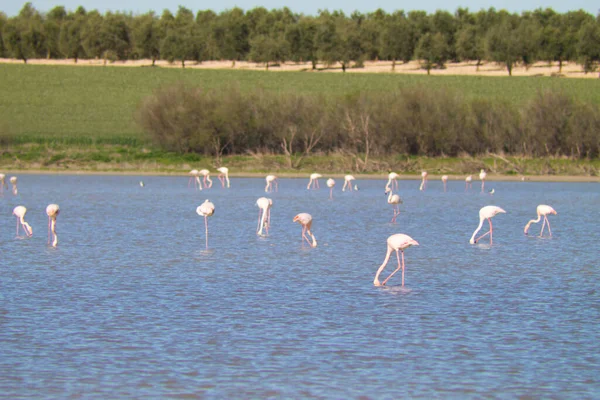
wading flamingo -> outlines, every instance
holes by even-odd
[[[19,223],[22,226],[27,236],[30,237],[32,236],[32,229],[29,224],[25,222],[24,217],[26,213],[27,209],[23,206],[18,206],[14,208],[13,213],[17,218],[16,235],[17,238],[21,238],[19,235]]]
[[[499,207],[489,205],[491,206],[486,206],[480,209],[479,213],[480,221],[479,225],[473,234],[470,240],[470,244],[476,244],[480,239],[489,234],[490,238],[490,245],[492,244],[492,240],[493,230],[491,219],[493,217],[499,213],[506,213],[506,211]],[[482,227],[483,223],[487,218],[490,228],[490,230],[475,240],[475,236]]]
[[[294,217],[293,222],[299,222],[302,227],[302,238],[306,240],[308,244],[312,247],[317,247],[317,242],[314,236],[311,231],[312,221],[312,216],[307,213],[300,213]],[[306,235],[307,232],[312,239],[312,243]],[[301,242],[304,243],[304,240]]]
[[[212,186],[212,181],[210,178],[210,171],[207,169],[203,169],[198,172],[203,176],[204,189],[205,188],[211,188]]]
[[[215,208],[214,204],[207,199],[204,203],[197,207],[196,211],[198,215],[203,216],[205,221],[205,227],[206,245],[207,250],[208,248],[208,217],[212,216],[214,213]]]
[[[266,235],[268,235],[270,224],[270,210],[273,203],[271,198],[262,197],[257,200],[256,204],[259,208],[258,224],[257,229],[257,234],[261,236],[263,235],[263,227],[266,231]]]
[[[277,176],[273,175],[267,175],[265,179],[266,181],[265,192],[272,192],[273,190],[273,183],[275,186],[275,191],[278,191],[278,180]]]
[[[349,191],[351,191],[353,190],[352,185],[352,181],[356,180],[354,179],[356,178],[352,175],[345,175],[344,180],[344,184],[342,189],[343,193],[347,187]]]
[[[12,192],[15,197],[18,193],[17,184],[17,177],[13,176],[9,178],[9,180],[12,186]]]
[[[471,188],[472,188],[472,175],[470,175],[465,178],[465,191],[466,191]]]
[[[532,223],[538,223],[541,219],[542,215],[544,220],[540,234],[540,238],[543,234],[544,229],[546,223],[548,227],[549,235],[552,236],[550,225],[547,215],[552,214],[556,215],[557,213],[551,206],[545,205],[537,205],[537,219],[531,220],[528,222],[524,229],[524,232],[527,236],[529,228]]]
[[[480,174],[479,172],[479,177],[481,181],[481,191],[483,194],[484,189],[485,181],[487,174],[484,169],[481,169]]]
[[[219,171],[218,178],[219,179],[221,183],[223,188],[228,187],[226,188],[230,188],[230,183],[228,175],[229,169],[226,167],[221,167],[217,169]]]
[[[374,281],[374,286],[379,286],[386,285],[387,281],[398,271],[402,268],[402,286],[404,286],[404,274],[405,270],[404,255],[404,250],[412,246],[418,246],[419,243],[406,234],[395,234],[388,237],[387,242],[387,252],[384,261],[377,271]],[[398,259],[398,268],[391,273],[381,284],[379,280],[379,276],[386,266],[393,250],[395,251]],[[402,260],[400,260],[399,252],[402,252]]]
[[[60,212],[59,206],[56,204],[49,204],[46,209],[46,213],[48,216],[48,244],[52,243],[52,246],[56,248],[58,241],[56,230],[56,223],[57,217]]]
[[[199,189],[197,190],[202,190],[202,187],[201,182],[199,178],[199,171],[195,169],[194,169],[189,172],[190,177],[188,181],[188,188],[189,188],[191,183],[193,182],[195,188]]]
[[[422,179],[419,190],[424,191],[426,188],[428,178],[428,174],[426,171],[422,171],[421,175],[422,177]]]
[[[399,195],[395,194],[393,194],[392,190],[388,188],[387,190],[386,188],[385,194],[389,193],[388,197],[387,202],[392,205],[393,209],[393,217],[390,222],[396,222],[396,217],[400,214],[399,205],[403,203]]]
[[[330,189],[330,194],[329,199],[332,200],[333,200],[333,189],[336,183],[334,179],[330,178],[329,178],[326,183],[327,185]]]
[[[318,179],[322,177],[322,175],[318,173],[313,173],[310,175],[310,179],[308,185],[307,184],[307,189],[310,189],[312,184],[312,188],[315,189],[319,189],[319,184]]]
[[[400,176],[398,174],[394,172],[390,172],[388,175],[388,180],[386,184],[385,189],[389,189],[388,188],[392,190],[396,189],[396,191],[399,187],[397,180]]]
[[[447,191],[447,187],[448,175],[443,175],[441,178],[441,179],[443,183],[443,189],[445,193]]]
[[[5,178],[5,174],[1,173],[0,174],[0,196],[3,195],[5,185],[8,190],[8,186],[6,185]]]

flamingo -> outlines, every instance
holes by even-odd
[[[530,220],[524,228],[524,232],[527,236],[529,228],[532,223],[538,223],[543,215],[544,220],[540,234],[540,237],[542,237],[545,226],[547,224],[550,237],[552,235],[550,225],[547,215],[552,214],[556,215],[557,213],[551,206],[545,205],[537,205],[537,219],[533,220]]]
[[[206,248],[208,249],[208,217],[212,216],[214,213],[215,208],[214,204],[207,199],[206,199],[204,203],[197,207],[196,211],[198,215],[203,216],[205,221]]]
[[[402,268],[402,286],[404,286],[404,273],[405,269],[404,256],[404,250],[412,246],[418,246],[419,243],[406,234],[395,234],[388,237],[387,242],[387,252],[384,261],[377,271],[374,281],[374,286],[384,286],[391,277]],[[379,280],[379,276],[386,266],[393,250],[395,251],[398,259],[398,268],[391,273],[381,284]],[[402,260],[400,260],[399,252],[402,252]]]
[[[333,191],[333,187],[334,187],[336,183],[334,179],[330,178],[329,178],[326,183],[329,188],[330,188],[330,194],[329,199],[332,200],[333,200],[333,194],[332,196]]]
[[[471,188],[472,188],[472,175],[470,175],[465,178],[465,191],[466,191]]]
[[[201,183],[199,177],[199,171],[196,169],[194,169],[189,172],[190,177],[188,181],[188,189],[193,181],[194,187],[200,189],[198,190],[202,190],[202,188]]]
[[[52,246],[56,248],[58,241],[56,230],[56,219],[60,212],[59,206],[56,204],[49,204],[46,209],[46,213],[48,216],[48,244],[50,244],[51,238],[51,235],[53,239],[52,242]]]
[[[422,181],[419,190],[424,191],[426,187],[428,177],[428,173],[426,171],[422,171],[421,175],[422,177]]]
[[[393,217],[390,222],[396,222],[396,217],[400,214],[399,205],[403,203],[399,195],[395,194],[393,194],[392,190],[388,188],[387,190],[386,188],[385,194],[389,194],[387,201],[387,202],[393,206]]]
[[[491,218],[500,213],[506,213],[506,211],[499,207],[489,205],[491,206],[486,206],[481,208],[479,212],[480,220],[479,226],[477,228],[474,232],[470,240],[470,244],[474,244],[478,241],[485,236],[489,234],[490,238],[490,246],[492,243],[492,239],[493,229],[492,225]],[[487,219],[490,226],[490,230],[475,240],[475,236],[482,227],[483,223]]]
[[[399,177],[399,175],[398,174],[394,172],[390,172],[388,175],[388,180],[385,187],[386,189],[390,188],[393,190],[395,187],[396,191],[399,187],[397,180]]]
[[[13,213],[17,218],[16,235],[17,238],[21,238],[19,235],[19,223],[22,226],[27,236],[30,237],[32,236],[32,229],[29,224],[25,222],[24,217],[27,211],[26,207],[22,206],[18,206],[14,208]]]
[[[266,181],[265,192],[272,192],[273,190],[273,182],[275,185],[275,191],[279,190],[278,189],[278,180],[277,176],[273,175],[267,175],[265,179]]]
[[[8,186],[6,185],[5,178],[5,174],[1,173],[0,174],[0,196],[3,195],[5,185],[8,190]]]
[[[448,191],[447,190],[447,187],[448,175],[443,175],[441,178],[441,179],[443,183],[444,192]]]
[[[356,180],[354,179],[356,178],[352,175],[345,175],[344,180],[344,184],[342,190],[343,191],[347,190],[346,189],[347,186],[350,192],[351,190],[352,192],[352,181]]]
[[[322,175],[318,173],[313,173],[310,175],[310,179],[308,185],[307,184],[307,189],[310,189],[312,184],[312,188],[315,189],[319,189],[319,184],[318,179],[322,177]]]
[[[262,231],[264,227],[266,231],[267,236],[270,225],[270,210],[273,204],[272,199],[264,197],[260,197],[256,203],[259,208],[259,213],[257,231],[257,235],[263,236]]]
[[[203,175],[203,179],[204,187],[207,188],[211,188],[212,186],[212,181],[210,178],[210,171],[207,169],[203,169],[199,171],[199,174]],[[207,183],[208,181],[208,185]]]
[[[300,213],[294,217],[293,222],[299,222],[302,227],[302,238],[306,240],[311,247],[317,247],[317,242],[314,236],[311,231],[312,221],[312,216],[307,213]],[[306,233],[312,238],[312,242],[307,238]],[[304,243],[304,241],[301,242]]]
[[[221,167],[217,169],[219,171],[218,178],[219,179],[224,189],[225,187],[230,188],[230,183],[228,175],[229,169],[226,167]]]
[[[12,185],[12,192],[15,197],[18,193],[17,184],[17,177],[13,176],[9,178],[9,180]]]
[[[479,172],[479,177],[482,183],[481,187],[481,191],[483,194],[485,181],[487,174],[484,169],[481,169],[480,174]]]

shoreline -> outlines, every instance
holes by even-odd
[[[18,174],[25,175],[66,175],[115,176],[165,176],[188,177],[190,172],[130,171],[90,171],[80,170],[76,171],[24,170],[13,170],[8,169],[0,171],[6,175],[7,181],[9,176]],[[579,182],[600,183],[600,177],[592,176],[560,175],[531,175],[521,176],[513,175],[491,174],[489,171],[485,181],[528,182],[570,182],[574,183]],[[262,178],[269,173],[230,172],[229,178]],[[387,180],[387,173],[385,174],[351,174],[358,180]],[[309,173],[281,173],[273,172],[273,174],[280,178],[299,179],[309,179]],[[420,174],[399,174],[399,180],[421,180]],[[347,174],[335,173],[322,173],[324,179],[331,177],[335,179],[342,179]],[[464,181],[466,175],[447,174],[449,181]],[[440,174],[429,174],[428,180],[440,180],[442,175]],[[473,182],[480,181],[478,177],[478,172],[473,172]],[[211,171],[211,175],[217,177],[217,172]]]

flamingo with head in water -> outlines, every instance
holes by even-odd
[[[297,222],[301,224],[302,228],[302,236],[303,240],[302,243],[304,243],[304,238],[308,244],[312,247],[317,247],[317,242],[314,235],[311,231],[312,223],[313,219],[311,215],[307,213],[301,213],[294,216],[293,222]],[[306,236],[307,232],[310,237],[311,237],[312,241]]]
[[[277,176],[273,175],[267,175],[265,179],[266,181],[265,192],[272,192],[273,190],[273,186],[275,186],[275,191],[278,191],[278,180]]]
[[[424,191],[426,188],[428,177],[428,172],[426,171],[422,171],[421,175],[422,177],[422,179],[419,190]]]
[[[56,223],[57,217],[60,212],[60,207],[56,204],[49,204],[46,209],[46,213],[48,216],[48,244],[52,244],[53,247],[57,247],[58,240],[56,230]]]
[[[226,167],[219,167],[217,170],[219,171],[218,178],[219,179],[221,183],[223,188],[228,187],[226,188],[230,188],[230,181],[228,175],[229,169]]]
[[[191,183],[193,183],[195,188],[199,189],[197,190],[202,190],[202,187],[201,182],[199,178],[199,171],[196,169],[194,169],[189,172],[190,177],[188,181],[188,188],[189,188]]]
[[[397,272],[402,268],[402,286],[404,286],[404,275],[405,271],[404,250],[412,246],[418,246],[419,243],[406,234],[395,234],[388,237],[387,242],[387,252],[384,261],[377,271],[374,280],[374,286],[381,286],[386,285],[387,281]],[[385,268],[393,251],[396,252],[398,263],[398,268],[391,273],[381,284],[379,278],[380,275]],[[400,260],[399,252],[402,252],[402,259]]]
[[[479,212],[480,222],[476,230],[474,231],[470,241],[471,244],[475,244],[482,238],[489,234],[490,238],[490,246],[492,243],[493,228],[491,218],[500,213],[506,213],[506,211],[499,207],[490,205],[485,207],[481,208]],[[490,230],[476,239],[475,238],[476,235],[482,227],[485,220],[487,220],[490,226]]]
[[[263,227],[266,231],[267,236],[270,225],[270,211],[273,203],[271,198],[262,197],[257,200],[256,204],[259,208],[258,224],[257,229],[257,234],[261,236],[263,235]]]
[[[210,178],[210,171],[207,169],[203,169],[199,171],[199,174],[203,176],[203,180],[204,188],[211,188],[212,186],[212,181]]]
[[[16,236],[17,238],[21,238],[19,235],[19,226],[20,224],[23,228],[27,236],[30,237],[32,236],[32,229],[30,225],[26,222],[25,223],[24,217],[27,211],[26,207],[22,206],[18,206],[13,209],[13,215],[15,215],[17,219],[16,232]]]
[[[480,174],[479,172],[479,177],[481,181],[481,192],[483,193],[484,190],[485,180],[487,176],[487,174],[484,169],[481,169]]]
[[[545,226],[547,224],[550,237],[552,234],[549,221],[547,216],[552,214],[555,215],[558,213],[550,206],[546,205],[538,205],[536,210],[537,212],[537,219],[533,219],[529,221],[526,225],[523,232],[527,235],[529,228],[532,223],[537,223],[541,220],[542,216],[544,220],[540,234],[540,237],[542,237]]]
[[[466,191],[471,188],[472,188],[472,175],[470,175],[465,178],[465,191]]]
[[[343,193],[347,187],[349,191],[351,191],[353,190],[352,183],[355,179],[356,178],[352,175],[345,175],[344,180],[344,184],[342,188]]]
[[[13,176],[9,178],[9,180],[12,186],[12,192],[15,197],[18,193],[17,184],[17,177]]]
[[[307,186],[307,189],[311,189],[311,187],[314,189],[319,189],[319,184],[318,179],[322,177],[322,175],[318,173],[312,173],[310,176],[309,182]]]

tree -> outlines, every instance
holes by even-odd
[[[44,40],[42,18],[40,14],[34,8],[31,3],[26,3],[17,16],[9,19],[4,27],[3,38],[4,45],[8,54],[17,59],[22,59],[26,64],[28,59],[38,57],[44,53]]]
[[[285,39],[289,46],[289,58],[294,61],[300,62],[309,61],[312,63],[312,70],[316,69],[316,64],[318,60],[316,55],[317,51],[316,46],[316,36],[317,28],[315,20],[313,17],[301,17],[296,24],[291,24],[286,26],[285,34]]]
[[[133,19],[132,26],[132,33],[133,48],[137,57],[142,58],[151,58],[153,67],[155,64],[156,60],[160,58],[160,40],[159,21],[153,12],[150,12]]]
[[[130,18],[124,14],[108,12],[103,19],[100,30],[97,34],[103,51],[103,56],[104,60],[111,59],[126,60],[132,52],[132,46],[130,36]]]
[[[479,34],[478,29],[475,25],[466,25],[457,33],[456,48],[457,57],[461,60],[472,60],[476,61],[476,71],[478,71],[482,61],[485,56],[485,46],[484,38]]]
[[[232,60],[232,67],[235,67],[235,61],[245,59],[249,51],[249,30],[245,18],[243,10],[239,8],[233,8],[233,9],[222,12],[213,23],[212,39],[218,49],[220,58],[225,59]]]
[[[46,55],[47,59],[60,57],[59,43],[61,26],[67,16],[65,8],[61,6],[57,6],[47,13],[46,17],[43,23],[43,28],[45,39],[45,45]]]
[[[3,33],[4,29],[7,23],[7,17],[5,13],[1,12],[0,13],[0,57],[5,57],[6,49],[5,44],[4,46]]]
[[[448,59],[448,47],[447,42],[443,35],[439,32],[435,33],[427,33],[420,38],[415,51],[415,57],[420,60],[422,67],[426,69],[429,76],[431,70],[435,65],[439,68],[443,68],[445,63]]]
[[[394,71],[397,59],[406,62],[411,60],[414,53],[413,47],[411,46],[413,34],[412,27],[406,18],[403,11],[399,11],[387,17],[382,27],[381,42],[381,48],[380,53],[382,57],[392,60],[392,71]]]
[[[499,63],[503,63],[507,68],[509,76],[512,76],[512,70],[515,64],[521,57],[519,38],[515,30],[510,21],[507,20],[491,28],[486,37],[486,52],[491,60]]]
[[[166,32],[160,47],[160,51],[163,56],[171,62],[177,60],[181,62],[182,67],[185,67],[185,60],[194,60],[199,61],[201,52],[200,45],[202,44],[197,42],[197,26],[195,22],[193,13],[184,7],[180,6],[176,15],[166,27]]]
[[[588,21],[579,29],[577,50],[579,62],[583,67],[584,72],[586,73],[595,71],[600,61],[600,23],[596,21]]]
[[[83,7],[79,7],[75,13],[68,14],[66,18],[61,25],[59,40],[59,49],[62,55],[67,58],[73,58],[75,63],[77,63],[78,59],[85,56],[85,52],[83,45],[82,31],[85,24],[86,12]]]
[[[250,51],[248,56],[251,61],[259,63],[265,63],[265,67],[268,71],[269,63],[272,62],[284,62],[288,52],[289,45],[282,36],[259,35],[250,40]]]

